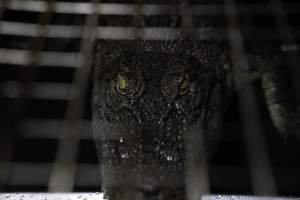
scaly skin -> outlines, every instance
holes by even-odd
[[[176,199],[181,200],[186,199],[185,177],[187,158],[187,138],[203,138],[202,144],[207,159],[211,158],[217,145],[222,122],[222,112],[226,106],[225,89],[231,90],[228,86],[232,67],[224,68],[225,63],[230,66],[232,62],[228,59],[230,50],[227,45],[217,40],[195,41],[184,39],[156,41],[100,41],[96,44],[94,69],[93,110],[93,130],[99,156],[103,189],[109,200]],[[262,78],[263,89],[273,123],[284,136],[299,126],[299,111],[295,111],[296,105],[288,98],[291,93],[287,90],[286,78],[282,75],[281,71],[286,71],[282,62],[276,62],[277,58],[282,56],[280,52],[272,52],[273,47],[266,44],[264,50],[253,45],[253,49],[247,48],[249,63],[258,78]],[[169,18],[158,18],[144,17],[146,26],[177,26],[181,23],[177,15]],[[222,17],[209,16],[199,17],[193,23],[199,27],[225,27]],[[191,131],[194,127],[202,127],[197,133]],[[216,30],[212,29],[216,36],[221,36]],[[124,20],[125,26],[132,22]],[[191,152],[197,156],[201,152]],[[246,43],[246,47],[252,46]]]
[[[104,190],[110,199],[149,199],[158,197],[162,199],[185,199],[184,186],[185,155],[186,151],[184,138],[188,134],[203,134],[208,159],[215,149],[218,139],[221,120],[221,108],[222,90],[224,75],[222,68],[224,64],[222,52],[216,43],[202,41],[200,42],[182,40],[180,41],[124,41],[120,42],[112,41],[99,42],[96,54],[94,85],[94,107],[93,112],[94,133],[98,145]],[[189,132],[190,128],[198,124],[202,124],[202,132],[194,133]],[[124,89],[124,80],[127,84]]]

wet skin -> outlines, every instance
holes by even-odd
[[[94,69],[93,114],[93,128],[99,156],[102,175],[103,190],[109,199],[185,199],[185,168],[188,138],[197,138],[195,134],[203,134],[204,148],[208,159],[215,149],[218,140],[221,121],[221,110],[223,77],[222,68],[224,64],[222,52],[216,43],[201,41],[182,41],[124,41],[120,42],[114,41],[100,41],[96,49]],[[201,124],[200,132],[190,132],[191,128]]]

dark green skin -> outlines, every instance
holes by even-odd
[[[189,154],[201,157],[202,152],[190,152],[189,149],[203,149],[207,161],[211,158],[217,146],[222,122],[222,112],[226,109],[227,95],[233,89],[231,83],[233,63],[229,58],[230,49],[228,44],[212,37],[209,41],[195,41],[184,39],[160,41],[99,41],[96,45],[94,63],[93,118],[93,130],[99,156],[103,190],[109,200],[176,199],[186,199],[186,172]],[[299,136],[300,125],[298,105],[293,101],[294,97],[290,89],[289,75],[283,61],[279,46],[274,47],[269,44],[259,44],[251,43],[245,44],[250,68],[248,72],[250,78],[261,80],[262,87],[272,120],[282,135],[292,133]],[[181,25],[179,16],[153,19],[145,16],[143,26],[157,26],[172,27]],[[194,19],[194,25],[198,27],[225,27],[224,16],[205,16]],[[119,91],[117,81],[120,74],[128,84],[124,91]],[[188,80],[188,89],[180,89],[182,77]],[[136,24],[125,19],[123,25],[117,18],[115,24],[125,26]],[[225,36],[215,30],[211,29],[215,36]],[[187,147],[190,143],[201,147]],[[198,132],[193,131],[196,127],[200,127]]]
[[[218,142],[219,132],[221,125],[223,74],[224,57],[221,50],[217,44],[212,42],[179,40],[180,41],[103,41],[98,43],[95,60],[93,126],[99,154],[103,186],[106,195],[111,199],[185,199],[185,188],[186,138],[200,138],[190,134],[203,134],[206,157],[209,159],[213,153]],[[124,93],[118,89],[118,77],[120,73],[129,84]],[[196,133],[188,130],[201,124],[202,130]],[[188,87],[180,88],[180,82],[183,76],[187,82]]]

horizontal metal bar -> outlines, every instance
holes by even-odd
[[[56,100],[68,100],[72,99],[72,97],[70,93],[70,84],[61,83],[41,82],[33,82],[32,85],[30,93],[31,94],[31,98],[37,99]],[[22,92],[23,87],[21,82],[13,81],[6,81],[0,83],[0,92],[4,98],[19,98]]]
[[[55,139],[59,139],[61,138],[60,131],[62,127],[63,121],[64,120],[54,119],[25,119],[20,122],[19,127],[20,133],[21,131],[20,137],[25,138],[29,138]],[[87,120],[80,120],[82,121],[76,123],[80,123],[80,126],[82,129],[83,134],[80,135],[80,139],[92,139],[92,128],[91,121]]]
[[[36,37],[38,36],[41,26],[37,24],[31,23],[12,22],[6,21],[2,21],[1,24],[0,34],[13,35],[19,36]],[[47,28],[47,32],[45,33],[45,37],[49,37],[68,38],[80,38],[82,34],[82,28],[81,26],[57,25],[48,25]]]
[[[60,200],[64,199],[75,200],[103,200],[103,193],[95,192],[97,193],[4,193],[0,194],[0,199],[3,200],[21,199],[24,200]],[[231,195],[205,195],[203,196],[202,196],[201,200],[297,200],[297,198],[287,197],[267,197],[253,196]]]
[[[38,24],[14,22],[2,21],[1,24],[0,34],[7,35],[16,36],[37,37],[39,33],[40,26]],[[136,28],[131,27],[109,26],[98,26],[96,30],[97,34],[96,35],[97,39],[129,40],[135,40]],[[45,33],[45,37],[52,38],[64,38],[73,39],[82,37],[82,26],[64,25],[47,25],[47,32]],[[149,40],[158,40],[175,39],[180,36],[180,29],[173,28],[157,27],[148,27],[139,29],[142,33],[142,39]],[[196,28],[197,36],[195,39],[202,40],[210,38],[215,39],[227,39],[227,33],[234,32],[234,29],[218,28],[213,29],[209,28]],[[251,39],[256,39],[267,40],[280,39],[280,35],[275,33],[273,28],[263,27],[258,27],[252,30]],[[295,35],[300,35],[300,26],[295,26],[294,29]]]
[[[252,196],[233,195],[232,195],[206,195],[202,197],[201,200],[294,200],[297,198],[287,197],[276,197]]]
[[[136,15],[138,11],[138,5],[135,4],[101,3],[96,10],[98,14],[107,15]],[[92,10],[91,3],[83,2],[55,2],[54,5],[54,12],[58,13],[73,14],[91,14]],[[36,12],[45,12],[46,8],[46,2],[33,0],[10,0],[8,3],[7,8],[13,10],[27,11]],[[153,15],[171,15],[178,14],[178,7],[170,5],[165,5],[143,4],[143,14],[148,16]],[[244,14],[255,15],[268,14],[273,13],[268,4],[244,4],[237,6],[238,13]],[[193,16],[210,15],[220,15],[225,14],[223,10],[222,5],[193,5]],[[299,13],[300,5],[299,3],[286,3],[286,9],[288,13]]]
[[[0,193],[0,200],[13,200],[17,199],[28,200],[104,200],[103,195],[103,193],[97,192],[95,193]]]
[[[3,21],[2,20],[1,25],[0,34],[20,36],[36,37],[39,33],[39,25],[30,23],[11,22]],[[104,27],[100,26],[96,28],[97,33],[96,35],[97,39],[105,39],[128,40],[135,40],[136,28],[130,27],[106,26]],[[82,38],[82,26],[58,25],[47,25],[47,33],[45,33],[45,37],[54,38]],[[170,28],[150,27],[152,28],[143,28],[139,30],[144,33],[142,39],[151,40],[155,40],[176,39],[180,34],[180,29]],[[226,34],[214,35],[211,29],[207,28],[200,28],[196,30],[199,34],[198,40],[205,39],[211,37],[226,37]],[[225,28],[222,32],[226,32]]]
[[[41,66],[45,66],[64,67],[79,67],[81,62],[82,62],[82,56],[78,53],[55,52],[54,52],[39,52],[37,56],[37,60],[36,65]],[[28,50],[5,49],[0,49],[0,63],[5,64],[17,65],[21,65],[26,66],[30,64],[30,51]]]
[[[7,185],[20,185],[24,186],[29,185],[42,185],[47,186],[48,184],[50,174],[55,163],[38,163],[14,162],[10,168],[10,176],[8,180]],[[79,163],[76,165],[75,180],[76,186],[101,186],[101,181],[100,174],[98,164],[93,164]],[[0,198],[2,200],[1,195]]]

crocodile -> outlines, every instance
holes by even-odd
[[[184,37],[177,40],[156,41],[152,40],[98,40],[95,49],[93,81],[93,130],[99,157],[103,191],[108,200],[175,199],[186,199],[186,165],[189,154],[199,155],[205,162],[209,162],[216,150],[222,128],[223,117],[231,88],[229,83],[232,68],[225,68],[233,63],[229,57],[230,47],[220,40],[191,40]],[[280,53],[268,50],[264,53],[253,51],[248,54],[250,65],[262,81],[263,88],[270,113],[275,125],[283,135],[293,131],[295,127],[299,127],[298,114],[292,109],[296,107],[287,97],[287,78],[282,76],[283,62]],[[215,18],[200,18],[200,26],[214,26]],[[196,149],[203,152],[191,152],[190,144],[197,144],[202,147]]]

